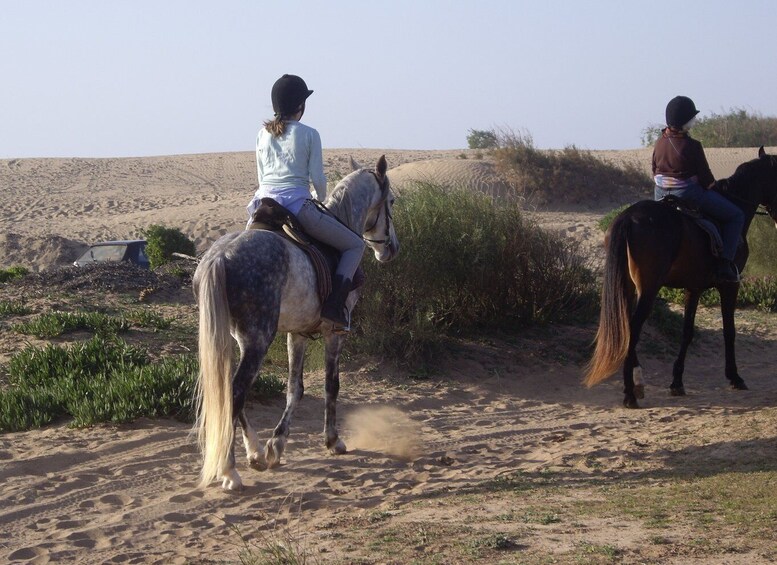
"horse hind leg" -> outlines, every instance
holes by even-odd
[[[642,379],[642,370],[636,352],[637,345],[642,328],[652,309],[657,291],[647,292],[643,289],[638,298],[636,306],[630,320],[630,332],[628,352],[623,367],[624,389],[624,405],[628,408],[640,408],[636,398],[644,398],[644,383]],[[635,384],[635,371],[639,382]]]
[[[233,425],[239,423],[243,434],[244,443],[250,464],[260,458],[258,451],[258,440],[255,433],[248,422],[244,409],[247,396],[251,386],[257,375],[264,356],[264,351],[256,347],[241,347],[240,360],[233,377]],[[230,448],[228,465],[222,474],[222,489],[231,491],[241,490],[243,485],[240,476],[235,467],[234,439]]]
[[[287,398],[286,407],[280,421],[274,430],[273,435],[267,442],[265,446],[265,457],[268,468],[276,467],[280,462],[285,450],[293,414],[304,393],[303,372],[305,350],[308,342],[308,338],[298,334],[288,333],[287,343],[289,362],[289,371],[287,389]]]

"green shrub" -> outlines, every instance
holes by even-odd
[[[597,225],[601,231],[606,232],[609,228],[612,223],[619,214],[628,208],[631,204],[627,204],[616,208],[608,212],[598,221]]]
[[[197,253],[194,243],[182,233],[179,229],[173,228],[169,228],[159,225],[152,225],[141,233],[147,242],[145,251],[149,259],[151,268],[156,268],[172,260],[172,254],[175,252],[193,256]]]
[[[470,129],[467,137],[468,147],[471,149],[490,149],[498,147],[498,135],[492,130],[476,130]]]
[[[396,205],[395,226],[403,249],[391,264],[378,265],[373,261],[364,261],[369,288],[357,308],[357,341],[361,350],[398,354],[404,357],[426,356],[444,342],[444,337],[482,329],[511,330],[536,322],[562,321],[592,315],[598,300],[593,275],[573,244],[548,233],[525,220],[517,204],[508,202],[496,203],[481,193],[423,183],[403,193]]]
[[[29,271],[27,268],[20,266],[15,266],[5,269],[0,269],[0,283],[1,283],[20,278],[29,273]]]
[[[764,116],[759,113],[750,113],[746,110],[741,108],[732,108],[725,114],[712,113],[708,116],[699,118],[693,128],[691,135],[706,147],[758,147],[762,145],[769,146],[777,145],[777,117]],[[644,146],[652,146],[661,135],[662,125],[651,125],[643,130],[642,142]]]

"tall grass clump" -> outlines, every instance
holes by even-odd
[[[570,146],[558,151],[542,151],[535,148],[530,134],[503,131],[498,134],[498,147],[492,150],[499,171],[515,191],[516,195],[524,198],[530,203],[539,205],[556,204],[584,204],[603,198],[619,199],[627,196],[634,201],[651,196],[652,180],[637,163],[615,165],[589,151]]]
[[[29,346],[13,356],[7,365],[8,386],[0,391],[0,432],[19,431],[42,426],[61,419],[70,418],[75,426],[85,426],[100,422],[125,422],[141,417],[173,416],[186,421],[191,421],[194,383],[197,375],[197,361],[194,355],[171,357],[152,363],[146,351],[132,346],[119,339],[96,336],[88,341],[60,347],[49,344],[45,347]]]
[[[395,224],[402,250],[392,263],[384,265],[365,260],[369,288],[357,308],[357,338],[361,350],[378,351],[406,356],[424,356],[441,344],[445,337],[483,329],[512,330],[537,322],[569,320],[592,313],[597,301],[594,277],[583,258],[569,242],[546,232],[525,220],[516,203],[495,201],[481,193],[426,183],[422,183],[402,194],[395,206]]]

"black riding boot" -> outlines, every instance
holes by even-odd
[[[332,291],[322,306],[321,315],[322,321],[332,324],[336,333],[346,333],[350,331],[350,314],[347,309],[345,304],[352,285],[351,279],[346,279],[340,275],[334,277]]]
[[[718,266],[717,277],[720,282],[727,283],[736,283],[740,281],[739,274],[735,265],[734,262],[726,259],[720,259]]]

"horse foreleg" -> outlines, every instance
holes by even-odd
[[[735,358],[735,333],[736,335],[734,316],[738,291],[738,285],[727,284],[719,287],[724,340],[725,346],[725,374],[729,381],[732,389],[741,390],[747,390],[748,388],[743,379],[739,376]]]
[[[346,444],[338,436],[336,421],[336,404],[340,386],[339,375],[339,359],[345,340],[344,336],[328,333],[325,338],[326,342],[326,366],[324,428],[325,442],[326,446],[332,454],[343,454],[347,452]]]
[[[303,396],[304,392],[303,375],[304,357],[308,338],[298,334],[288,333],[287,338],[287,344],[289,363],[289,369],[286,400],[286,407],[280,421],[274,430],[272,438],[267,441],[265,448],[265,457],[269,469],[278,465],[284,452],[289,433],[291,420],[297,405]]]
[[[693,339],[695,330],[694,328],[696,315],[699,301],[701,294],[701,290],[693,290],[685,289],[685,297],[683,327],[681,344],[678,356],[673,366],[673,380],[670,386],[670,394],[673,396],[685,396],[685,391],[683,381],[683,377],[686,357],[688,349]]]

